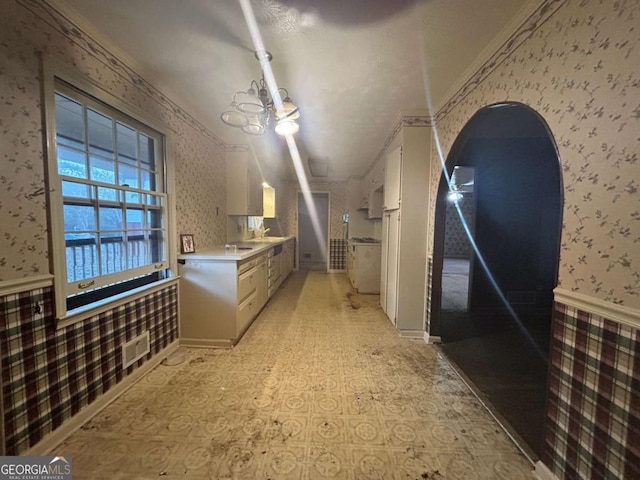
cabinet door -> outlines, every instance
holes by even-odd
[[[355,280],[355,263],[354,252],[355,248],[352,244],[348,244],[347,259],[347,269],[348,277],[352,286],[356,289]]]
[[[387,153],[385,157],[385,163],[384,202],[384,210],[392,210],[400,208],[401,196],[401,183],[402,161],[402,147],[397,147],[397,148]]]
[[[382,243],[381,264],[380,291],[380,303],[383,311],[386,312],[387,288],[387,282],[388,280],[387,275],[388,253],[388,240],[389,220],[390,214],[385,211],[382,222],[382,238],[381,245]]]
[[[262,197],[263,193],[262,180],[258,169],[253,158],[248,152],[229,152],[226,159],[227,177],[227,215],[242,215],[261,216],[263,212]]]
[[[394,325],[397,323],[397,304],[398,292],[399,246],[400,220],[400,212],[397,209],[389,214],[388,219],[387,247],[386,288],[385,312]]]
[[[259,170],[252,160],[250,160],[248,172],[249,182],[249,190],[248,194],[249,198],[249,214],[255,216],[263,216],[263,190],[262,179],[260,175]]]
[[[368,219],[378,219],[382,218],[383,210],[383,187],[380,187],[376,190],[370,192],[368,211]]]

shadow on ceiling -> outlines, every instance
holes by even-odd
[[[324,0],[320,2],[316,0],[280,0],[279,3],[295,9],[302,14],[315,14],[327,22],[346,25],[363,24],[376,22],[392,16],[409,7],[425,0]],[[270,3],[274,3],[269,0],[261,0],[261,2]]]

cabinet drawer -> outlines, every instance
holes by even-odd
[[[238,303],[242,303],[249,295],[256,290],[258,283],[259,279],[258,268],[254,265],[253,267],[238,276]]]
[[[236,330],[238,335],[240,334],[251,321],[256,314],[258,310],[257,299],[257,293],[255,290],[244,302],[239,305],[237,319],[237,326]]]
[[[252,258],[254,259],[246,260],[238,265],[238,274],[241,274],[247,271],[256,266],[258,262],[256,258]]]

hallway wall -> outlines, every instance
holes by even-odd
[[[556,292],[548,415],[544,464],[559,478],[601,478],[606,473],[617,478],[640,477],[638,442],[638,409],[640,396],[637,372],[640,367],[640,248],[640,223],[638,213],[638,180],[640,176],[638,153],[640,66],[636,60],[640,49],[640,29],[636,28],[640,12],[639,1],[606,2],[591,0],[543,0],[540,6],[446,103],[436,114],[438,139],[444,156],[472,114],[485,106],[506,101],[523,102],[541,114],[547,122],[558,147],[564,186],[564,203],[559,282]],[[442,167],[435,149],[432,153],[431,198],[435,198]],[[430,231],[428,252],[433,252],[433,231]],[[431,203],[430,219],[434,218],[435,201]]]

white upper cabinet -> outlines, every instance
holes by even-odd
[[[384,195],[383,190],[383,186],[379,186],[376,190],[371,189],[369,193],[368,210],[368,219],[381,219],[383,215],[383,199]]]
[[[276,210],[275,189],[272,187],[263,185],[263,217],[268,218],[276,218]]]
[[[227,178],[227,215],[238,215],[263,216],[263,191],[262,180],[258,169],[254,159],[250,152],[228,152],[226,156]]]
[[[402,161],[402,147],[400,146],[385,154],[385,168],[384,191],[384,210],[394,210],[400,208],[401,198],[401,183]]]

